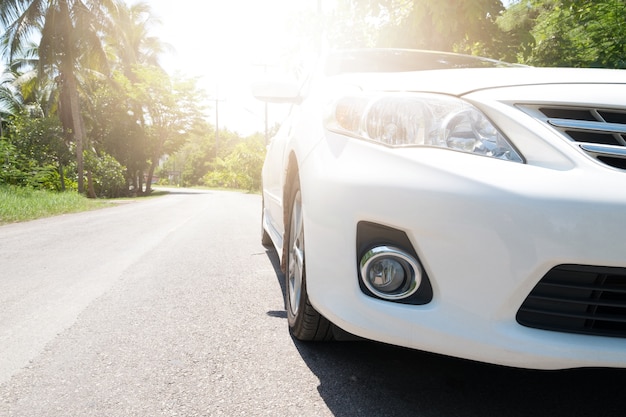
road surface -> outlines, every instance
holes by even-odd
[[[123,417],[134,416],[614,416],[624,416],[623,401],[626,396],[626,372],[621,370],[579,370],[544,372],[511,369],[470,362],[363,341],[310,344],[295,341],[288,335],[276,254],[260,245],[260,196],[234,192],[178,190],[167,196],[120,204],[104,209],[0,227],[0,417],[81,416]]]

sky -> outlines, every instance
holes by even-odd
[[[289,18],[292,13],[304,10],[317,11],[317,0],[146,0],[155,14],[161,21],[161,25],[153,30],[154,34],[175,48],[175,53],[162,59],[162,65],[171,73],[177,71],[187,76],[199,77],[198,85],[210,95],[209,123],[216,124],[215,108],[217,103],[220,129],[226,128],[244,135],[264,131],[264,104],[251,96],[251,86],[254,81],[259,81],[264,77],[265,65],[272,65],[277,62],[281,51],[293,40],[288,34]],[[270,104],[270,124],[279,121],[272,117],[272,109]],[[127,0],[132,4],[135,0]]]

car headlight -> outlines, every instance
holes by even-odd
[[[498,130],[481,111],[469,103],[454,97],[436,94],[403,94],[397,93],[374,96],[350,96],[339,99],[332,105],[325,121],[326,128],[332,131],[372,141],[393,147],[408,146],[433,146],[523,163],[522,157],[512,145]]]

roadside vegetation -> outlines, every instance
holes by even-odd
[[[206,95],[192,78],[165,73],[158,60],[169,51],[168,46],[152,34],[157,22],[147,1],[114,0],[1,0],[0,5],[0,175],[2,220],[18,218],[18,211],[24,211],[24,218],[37,217],[34,201],[43,196],[42,207],[59,205],[58,212],[65,212],[67,204],[88,205],[81,197],[108,198],[151,195],[153,183],[168,185],[221,187],[258,191],[267,138],[261,132],[247,137],[208,124]],[[391,47],[429,49],[475,54],[524,64],[550,66],[626,68],[626,2],[620,0],[520,0],[504,3],[499,0],[336,0],[336,8],[323,18],[312,11],[302,11],[292,17],[293,31],[284,36],[294,41],[279,54],[285,62],[271,63],[283,68],[301,68],[303,51],[315,49],[326,42],[332,48]],[[269,127],[269,138],[280,126]],[[43,215],[55,214],[51,207]]]
[[[511,62],[539,66],[552,66],[626,68],[626,2],[622,0],[515,0],[503,2],[498,0],[475,0],[471,1],[451,0],[338,0],[338,6],[328,25],[332,44],[337,47],[395,47],[449,51],[479,55]],[[312,34],[315,29],[303,20],[297,24],[310,28]]]
[[[102,207],[103,203],[99,201],[88,199],[81,195],[75,192],[69,192],[61,193],[42,190],[36,190],[32,188],[0,185],[0,225],[31,220],[39,218],[94,209]]]

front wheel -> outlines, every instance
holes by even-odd
[[[310,304],[307,293],[305,253],[304,224],[302,209],[302,203],[299,180],[295,180],[291,188],[290,198],[291,206],[290,214],[287,220],[287,241],[286,253],[287,259],[285,295],[285,301],[290,332],[295,338],[305,341],[322,341],[332,339],[332,327],[330,322],[325,318]]]

